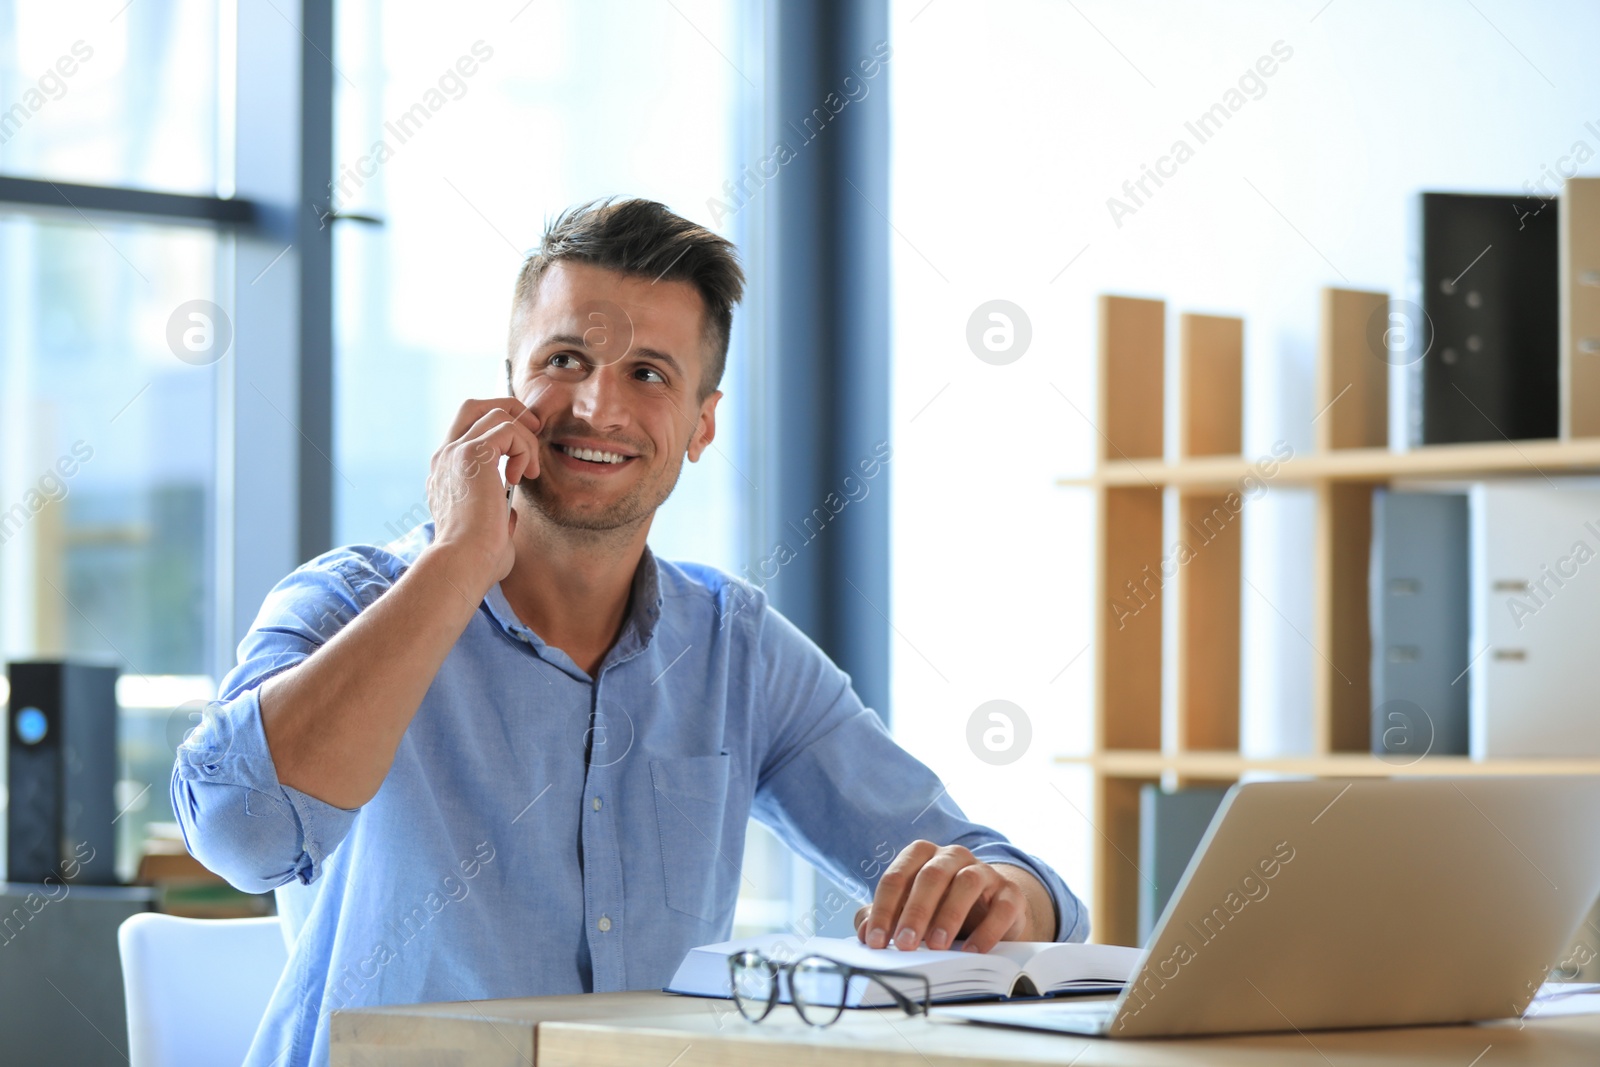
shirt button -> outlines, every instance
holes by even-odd
[[[597,922],[597,926],[600,932],[604,933],[609,931],[611,927],[611,921],[608,916],[602,915]]]
[[[599,796],[595,796],[592,800],[592,807],[594,811],[600,811],[602,807],[602,801]]]

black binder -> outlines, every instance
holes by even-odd
[[[1413,353],[1426,352],[1412,365],[1410,438],[1413,445],[1558,437],[1559,427],[1558,202],[1534,197],[1422,193],[1417,213],[1420,229],[1415,281],[1426,320],[1412,335]]]

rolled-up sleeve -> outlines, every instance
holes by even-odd
[[[909,843],[917,839],[967,847],[981,862],[1016,865],[1032,873],[1048,891],[1056,907],[1058,941],[1084,941],[1089,933],[1088,913],[1051,866],[1015,846],[997,830],[968,820],[934,773],[892,739],[877,716],[864,707],[845,674],[785,618],[769,608],[762,614],[758,639],[765,674],[770,735],[756,791],[754,813],[806,859],[861,898],[869,899],[889,862]]]
[[[261,722],[259,687],[269,678],[303,661],[381,594],[391,581],[368,557],[344,549],[313,560],[287,577],[270,593],[238,652],[238,666],[223,680],[218,700],[209,703],[178,749],[171,784],[171,798],[188,850],[204,865],[244,892],[266,892],[293,880],[309,884],[318,877],[323,863],[349,832],[360,812],[333,806],[280,782]]]

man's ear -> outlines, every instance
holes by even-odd
[[[715,409],[723,394],[719,391],[714,391],[701,402],[695,430],[690,439],[686,452],[687,458],[692,462],[697,462],[705,449],[712,441],[715,435]]]

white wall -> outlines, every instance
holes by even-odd
[[[1408,200],[1421,189],[1517,192],[1573,151],[1600,152],[1600,5],[1482,0],[1395,5],[1359,0],[1211,5],[897,0],[893,6],[894,440],[894,707],[900,739],[937,770],[966,809],[1051,860],[1084,896],[1089,892],[1088,775],[1053,765],[1052,756],[1088,750],[1091,725],[1091,639],[1092,510],[1087,491],[1053,488],[1053,479],[1090,470],[1094,438],[1094,296],[1104,291],[1166,298],[1172,343],[1180,309],[1238,314],[1246,318],[1245,451],[1256,455],[1280,440],[1310,450],[1318,288],[1331,284],[1401,292],[1406,276]],[[1256,751],[1293,750],[1308,742],[1311,660],[1309,576],[1310,506],[1303,494],[1275,488],[1251,507],[1245,531],[1245,599],[1245,744]],[[999,697],[1022,706],[1034,731],[1025,757],[996,768],[976,759],[966,744],[967,719],[980,703]],[[996,367],[977,360],[965,342],[967,318],[982,301],[1012,300],[1032,320],[1032,345],[1017,362]],[[1293,53],[1203,145],[1183,126],[1218,101],[1277,43]],[[1194,154],[1118,226],[1106,203],[1182,138]]]

